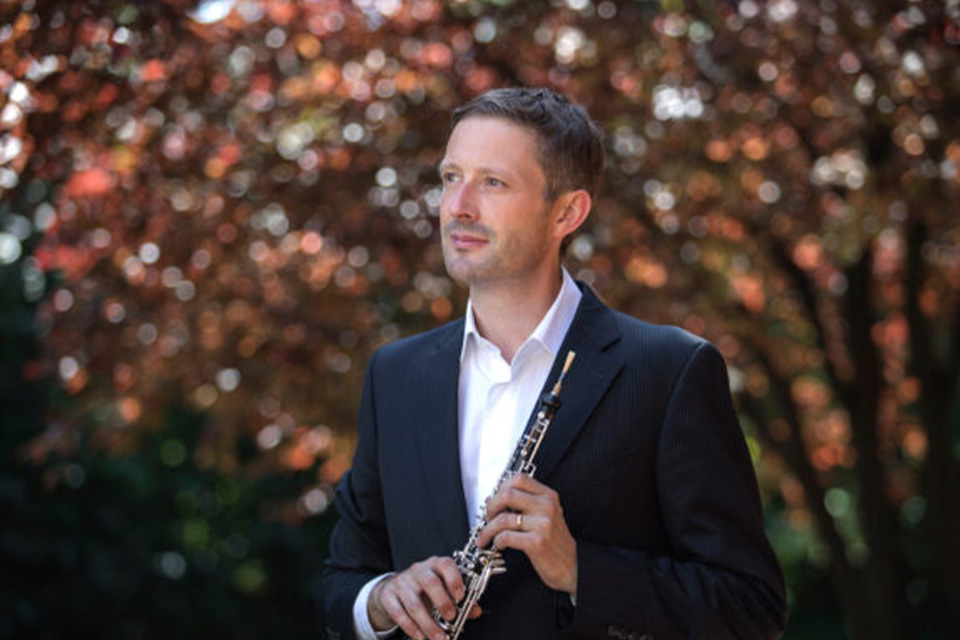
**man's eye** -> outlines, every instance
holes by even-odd
[[[441,175],[441,182],[447,184],[455,181],[457,177],[455,173],[451,172],[442,172]]]
[[[498,187],[505,186],[505,184],[502,180],[492,177],[487,178],[487,183],[492,186]]]

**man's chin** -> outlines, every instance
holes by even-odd
[[[448,275],[456,281],[461,284],[469,286],[473,280],[476,273],[476,265],[472,264],[467,260],[463,258],[454,256],[453,257],[445,256],[445,264]]]
[[[469,286],[472,281],[472,271],[468,268],[459,268],[448,264],[446,269],[449,276],[458,283],[462,285]]]

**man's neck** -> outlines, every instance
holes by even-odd
[[[478,333],[498,347],[505,361],[511,362],[517,351],[536,328],[555,300],[562,286],[562,275],[559,267],[551,278],[522,287],[512,286],[473,285],[469,293]]]

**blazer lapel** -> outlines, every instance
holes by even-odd
[[[540,480],[547,478],[624,365],[623,356],[615,349],[611,348],[620,338],[612,311],[598,299],[588,286],[582,286],[583,296],[580,305],[549,376],[545,390],[552,388],[558,378],[568,351],[573,351],[577,354],[565,380],[560,395],[561,404],[546,434],[535,462],[537,469],[535,476]]]
[[[422,486],[433,514],[442,527],[442,542],[448,552],[461,547],[466,539],[469,529],[460,468],[458,425],[459,418],[458,409],[460,352],[462,347],[463,325],[462,321],[440,334],[432,350],[427,353],[417,369],[416,392],[420,399],[419,406],[420,414],[412,418],[419,447]]]

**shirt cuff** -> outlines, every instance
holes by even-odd
[[[370,595],[374,587],[382,580],[394,574],[392,573],[387,573],[376,577],[365,584],[359,593],[354,603],[353,610],[353,618],[356,636],[360,640],[381,640],[386,638],[396,630],[396,626],[381,632],[376,632],[373,628],[367,612],[367,608]]]

